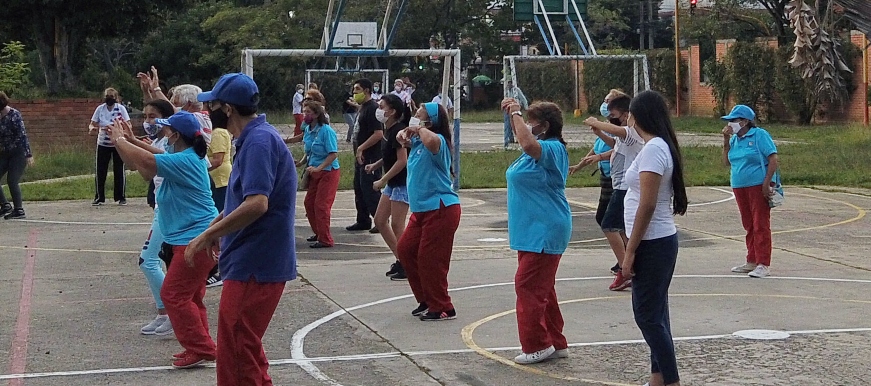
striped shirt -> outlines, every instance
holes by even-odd
[[[107,127],[113,124],[114,118],[121,118],[125,121],[130,121],[130,118],[125,107],[119,103],[116,102],[111,108],[104,103],[97,107],[92,117],[91,121],[96,123],[99,128],[99,132],[96,145],[106,147],[114,147],[114,146],[107,132]]]

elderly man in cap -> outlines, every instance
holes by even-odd
[[[198,101],[207,102],[212,117],[226,117],[227,128],[237,140],[237,150],[230,178],[224,211],[214,220],[207,230],[191,242],[188,253],[216,246],[220,240],[221,253],[218,262],[225,283],[219,307],[217,346],[217,385],[273,385],[267,372],[268,363],[262,344],[262,338],[279,302],[286,282],[297,278],[294,229],[297,182],[297,176],[293,158],[276,129],[266,121],[265,115],[258,115],[259,89],[252,79],[243,73],[231,73],[221,77],[212,90],[198,95]]]

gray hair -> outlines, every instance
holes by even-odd
[[[189,84],[183,84],[174,87],[172,90],[172,96],[171,100],[175,106],[176,102],[183,108],[190,103],[193,109],[200,112],[203,108],[203,103],[198,101],[197,98],[198,94],[203,92],[201,88],[195,85]]]

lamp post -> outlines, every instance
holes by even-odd
[[[675,105],[676,109],[675,117],[681,117],[681,66],[680,68],[681,62],[680,28],[679,20],[680,0],[675,0],[674,19],[675,60],[676,93],[676,101]]]

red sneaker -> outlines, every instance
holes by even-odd
[[[622,271],[618,271],[616,276],[614,280],[610,286],[609,285],[609,290],[614,291],[621,291],[627,288],[631,287],[631,278],[626,278],[622,275]]]
[[[183,358],[187,355],[187,351],[186,350],[172,355],[173,360],[177,360]]]
[[[202,356],[195,354],[188,353],[183,357],[176,360],[172,363],[173,367],[179,369],[185,369],[204,366],[207,362],[211,362],[215,360],[214,356],[209,357],[207,356]]]

